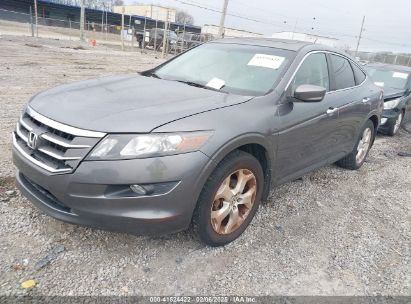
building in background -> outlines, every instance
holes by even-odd
[[[294,32],[278,32],[272,34],[272,38],[285,39],[295,40],[320,44],[332,47],[337,47],[339,42],[339,40],[335,38],[317,35],[313,34]]]
[[[224,28],[224,37],[263,37],[263,34],[246,31],[238,29],[228,28]],[[205,24],[202,28],[201,33],[204,34],[210,34],[216,37],[218,36],[219,30],[219,26],[215,25],[211,25]]]
[[[113,6],[113,13],[122,13],[124,7],[124,13],[128,15],[144,16],[152,19],[164,21],[175,22],[176,18],[176,9],[170,8],[154,5],[126,5],[122,6]]]

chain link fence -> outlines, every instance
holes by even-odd
[[[84,27],[84,36],[86,40],[92,44],[113,44],[120,45],[123,43],[127,49],[131,48],[142,48],[152,49],[156,51],[162,51],[164,47],[166,53],[176,54],[215,38],[211,35],[207,35],[186,31],[184,26],[180,29],[170,30],[166,24],[167,28],[149,28],[143,23],[133,24],[131,18],[125,18],[124,27],[120,25],[107,23],[103,13],[101,22],[92,22],[85,20]],[[37,26],[34,13],[31,14],[3,9],[0,8],[0,33],[20,34],[38,37],[68,40],[80,40],[80,22],[77,21],[43,17],[39,15],[37,18]]]

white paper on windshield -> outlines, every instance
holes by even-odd
[[[284,61],[285,57],[276,56],[263,54],[255,54],[253,58],[249,61],[248,65],[262,67],[273,69],[278,69]]]
[[[384,82],[374,82],[375,85],[382,87],[384,87]]]
[[[209,81],[206,85],[206,86],[214,89],[219,90],[225,85],[225,81],[222,80],[218,78],[215,77]]]
[[[397,78],[406,79],[408,78],[408,74],[407,73],[395,72],[393,74],[393,78]]]

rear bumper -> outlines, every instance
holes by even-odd
[[[136,234],[151,234],[158,235],[176,232],[186,229],[190,223],[200,189],[201,171],[210,160],[202,152],[196,152],[158,158],[115,161],[83,161],[73,174],[50,174],[30,162],[15,149],[13,149],[13,160],[18,170],[16,177],[18,188],[36,207],[52,217],[66,222],[109,230],[125,232]],[[134,193],[128,189],[131,184],[141,184],[172,185],[164,193],[142,196]]]

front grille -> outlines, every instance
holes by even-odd
[[[28,107],[26,111],[20,119],[13,134],[13,142],[15,147],[27,158],[37,165],[52,173],[70,173],[75,169],[88,153],[105,134],[104,133],[85,130],[76,128],[59,123],[41,115]]]

